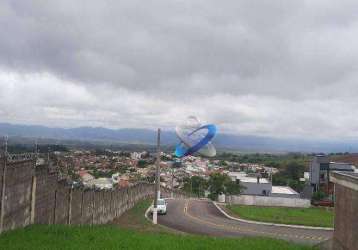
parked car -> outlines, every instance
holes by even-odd
[[[165,199],[158,199],[157,204],[157,213],[160,214],[164,214],[164,216],[167,212],[167,201],[166,203]],[[150,211],[152,214],[153,212],[154,204],[153,206],[152,204]]]
[[[324,199],[323,200],[317,201],[313,201],[312,204],[316,206],[332,207],[334,207],[334,202],[332,200]]]

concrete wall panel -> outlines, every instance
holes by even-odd
[[[82,200],[83,190],[81,189],[72,189],[71,208],[70,224],[72,224],[77,225],[82,223]]]
[[[226,198],[226,202],[233,204],[247,205],[262,206],[269,206],[290,207],[300,207],[305,208],[310,207],[310,200],[305,199],[291,198],[276,197],[258,196],[244,195],[241,195],[237,196],[227,196]]]

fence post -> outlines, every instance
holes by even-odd
[[[83,211],[84,201],[84,191],[85,190],[81,189],[81,219],[80,217],[81,224],[85,224],[83,223],[84,219]]]
[[[113,220],[114,216],[114,211],[113,213],[114,209],[113,194],[113,190],[111,190],[110,193],[110,207],[108,215],[109,214],[108,218],[109,216],[109,220]]]
[[[31,209],[30,220],[30,224],[34,224],[35,220],[35,211],[36,199],[36,195],[37,179],[35,174],[32,179],[31,197]]]
[[[57,199],[57,190],[55,190],[54,198],[54,202],[53,215],[53,224],[56,224],[56,213]]]
[[[71,224],[72,210],[72,205],[71,207],[72,201],[72,193],[73,191],[72,186],[69,191],[69,195],[68,210],[68,217],[67,224],[69,225]]]

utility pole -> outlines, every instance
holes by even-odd
[[[47,158],[48,164],[49,166],[50,158],[50,146],[48,146]]]
[[[190,197],[194,196],[193,195],[193,184],[192,186],[193,182],[192,184],[192,177],[194,176],[191,176],[190,179]]]
[[[35,152],[34,152],[37,159],[38,155],[38,139],[36,139],[35,142]]]
[[[172,165],[172,171],[171,186],[171,198],[174,198],[174,192],[173,194],[174,184],[174,165]]]
[[[159,155],[161,154],[160,149],[160,132],[161,132],[160,128],[158,128],[157,141],[157,150],[156,169],[156,176],[155,181],[156,179],[155,188],[155,197],[153,211],[153,224],[157,224],[157,204],[158,200],[160,197],[160,160],[161,156]]]
[[[8,136],[6,135],[4,139],[5,139],[5,154],[7,157],[8,153]]]

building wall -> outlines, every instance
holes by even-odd
[[[352,171],[355,169],[352,169],[352,164],[348,163],[331,162],[330,165],[330,169],[338,171]]]
[[[271,193],[272,194],[269,196],[274,197],[291,198],[298,198],[298,199],[300,198],[300,194],[296,193],[298,194],[293,194],[277,193]]]
[[[271,192],[272,188],[272,184],[270,183],[258,183],[244,182],[240,182],[241,185],[245,187],[245,188],[242,193],[242,194],[247,195],[263,195],[263,191],[265,190],[266,191],[266,195],[269,196]]]
[[[353,182],[351,182],[347,179],[340,179],[340,176],[334,175],[335,189],[335,227],[333,239],[333,250],[358,250],[358,178]]]
[[[291,198],[275,197],[258,196],[248,195],[241,195],[237,196],[227,196],[226,198],[226,202],[233,204],[245,205],[264,206],[269,206],[290,207],[300,207],[305,208],[310,207],[310,200],[304,199]]]
[[[329,164],[329,157],[327,156],[315,156],[310,163],[310,183],[315,185],[319,185],[320,171],[320,163]]]
[[[312,184],[318,184],[319,182],[319,162],[318,164],[317,159],[315,156],[310,163],[310,177],[309,177],[311,185]]]

